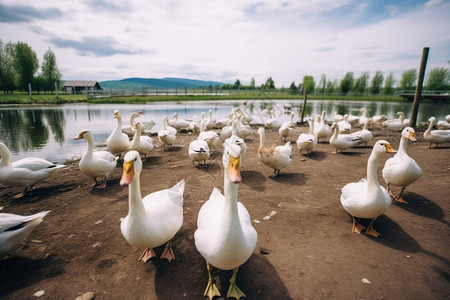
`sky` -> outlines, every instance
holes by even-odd
[[[424,46],[430,48],[426,70],[450,67],[450,0],[304,0],[149,0],[62,0],[58,1],[0,0],[0,39],[4,42],[25,42],[35,51],[40,62],[48,48],[56,55],[57,65],[63,80],[118,80],[131,77],[156,78],[175,77],[232,83],[239,79],[242,84],[249,84],[252,77],[258,87],[271,76],[276,87],[289,87],[293,81],[298,85],[305,75],[313,76],[317,85],[323,73],[327,80],[341,80],[347,72],[353,72],[356,78],[366,71],[371,79],[376,71],[381,71],[385,78],[391,71],[398,82],[404,70],[419,69]]]

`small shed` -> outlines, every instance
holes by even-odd
[[[63,90],[66,92],[74,94],[79,94],[88,91],[102,90],[102,89],[97,81],[77,80],[68,80],[64,82],[63,86]]]

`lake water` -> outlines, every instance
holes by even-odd
[[[73,140],[82,129],[90,129],[93,133],[97,147],[103,146],[117,122],[113,117],[113,110],[118,109],[122,116],[124,126],[129,125],[129,118],[132,112],[143,111],[144,115],[135,120],[141,122],[148,122],[153,120],[156,124],[150,132],[157,132],[161,127],[163,115],[173,119],[173,113],[177,112],[180,118],[192,118],[195,114],[199,119],[202,112],[208,113],[209,109],[213,109],[213,119],[220,119],[228,115],[233,107],[241,107],[248,113],[252,115],[255,123],[263,123],[266,118],[262,111],[268,105],[272,105],[277,115],[281,115],[287,121],[290,115],[284,114],[283,104],[292,104],[295,115],[294,121],[299,120],[303,100],[255,100],[237,101],[210,101],[174,103],[170,102],[146,104],[79,104],[47,106],[0,106],[0,141],[6,144],[12,153],[12,161],[28,156],[41,157],[53,162],[61,163],[69,159],[82,157],[87,145],[85,140]],[[305,117],[320,114],[324,109],[328,121],[332,120],[336,110],[341,114],[360,115],[361,107],[367,107],[370,116],[383,114],[389,118],[396,118],[397,111],[403,111],[409,117],[412,104],[401,102],[351,101],[309,100],[305,112]],[[444,119],[446,115],[450,113],[450,107],[446,104],[421,103],[419,108],[418,122],[426,122],[430,116],[434,116],[439,120]]]

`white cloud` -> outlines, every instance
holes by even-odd
[[[234,83],[237,78],[247,84],[253,76],[258,86],[271,76],[277,86],[289,86],[292,81],[299,83],[305,75],[313,75],[318,82],[321,74],[326,74],[328,79],[340,79],[349,71],[353,71],[357,77],[361,72],[368,71],[372,74],[379,70],[386,74],[392,71],[399,77],[401,72],[413,68],[418,68],[423,47],[430,46],[428,70],[434,67],[446,67],[450,56],[450,33],[449,2],[436,0],[424,1],[420,7],[408,7],[404,5],[379,2],[347,0],[293,1],[258,0],[204,1],[197,0],[167,1],[47,1],[4,0],[2,5],[10,12],[16,12],[19,19],[14,21],[0,15],[0,37],[4,42],[20,40],[29,44],[41,59],[48,46],[55,52],[59,69],[65,79],[89,79],[104,80],[131,77],[185,77]]]

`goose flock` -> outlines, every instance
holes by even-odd
[[[233,108],[227,117],[217,122],[209,109],[209,118],[203,112],[200,119],[179,119],[177,112],[172,121],[165,115],[161,121],[162,127],[157,134],[157,142],[144,133],[142,123],[134,121],[143,115],[139,112],[130,115],[130,127],[123,127],[120,112],[115,109],[113,116],[117,122],[106,142],[106,150],[95,149],[93,133],[88,129],[82,130],[74,140],[87,140],[87,148],[79,162],[79,170],[85,175],[94,179],[96,188],[107,188],[109,176],[121,161],[123,170],[119,185],[128,187],[128,212],[119,224],[122,236],[132,247],[144,250],[139,259],[145,262],[156,256],[154,248],[166,245],[160,257],[170,261],[175,259],[172,241],[183,225],[183,204],[185,185],[184,178],[168,189],[154,191],[146,195],[141,194],[140,174],[148,170],[142,166],[157,148],[162,146],[164,151],[173,151],[181,141],[177,138],[180,132],[188,132],[193,138],[188,147],[188,156],[192,161],[194,168],[203,167],[207,169],[212,149],[222,153],[223,181],[223,194],[216,186],[198,212],[196,229],[193,233],[195,246],[205,261],[208,274],[204,297],[222,297],[211,273],[213,268],[233,271],[226,297],[239,299],[246,294],[236,285],[236,277],[239,269],[253,254],[259,237],[252,223],[249,211],[239,199],[238,185],[243,181],[241,171],[246,155],[256,155],[262,164],[273,170],[271,177],[283,180],[280,170],[289,169],[292,159],[292,143],[296,143],[301,155],[312,156],[318,143],[330,143],[330,152],[337,153],[363,145],[367,147],[375,138],[370,126],[384,126],[394,131],[401,130],[399,149],[395,151],[387,140],[378,140],[373,142],[372,151],[367,160],[366,177],[357,182],[344,183],[340,195],[340,204],[353,220],[352,232],[377,237],[381,234],[373,228],[375,220],[389,209],[393,199],[405,205],[404,190],[422,176],[423,172],[416,161],[407,154],[407,141],[416,141],[414,128],[406,126],[404,113],[398,112],[399,119],[386,120],[382,115],[376,119],[369,117],[367,109],[362,109],[361,117],[335,115],[331,126],[326,120],[326,112],[308,119],[309,130],[293,137],[297,125],[294,112],[290,109],[285,112],[289,115],[289,122],[281,122],[272,109],[266,109],[266,121],[255,125],[251,115],[242,108]],[[10,162],[10,153],[6,145],[0,142],[0,184],[22,186],[25,191],[15,197],[24,197],[34,185],[42,181],[64,166],[51,163],[42,159],[30,157],[14,162]],[[43,219],[49,210],[28,216],[0,213],[0,255],[4,255],[18,246]],[[430,144],[450,143],[450,130],[444,129],[432,130],[437,119],[430,117],[430,125],[422,137]],[[381,173],[387,187],[379,183],[377,171],[380,159],[384,153],[397,153],[387,160]],[[256,153],[247,154],[246,140],[259,137],[259,147]],[[267,146],[266,130],[278,132],[279,141]],[[357,218],[371,220],[367,228],[358,222]],[[159,169],[150,159],[148,169]],[[397,187],[401,190],[396,196],[392,187]],[[359,126],[363,129],[355,130]]]

